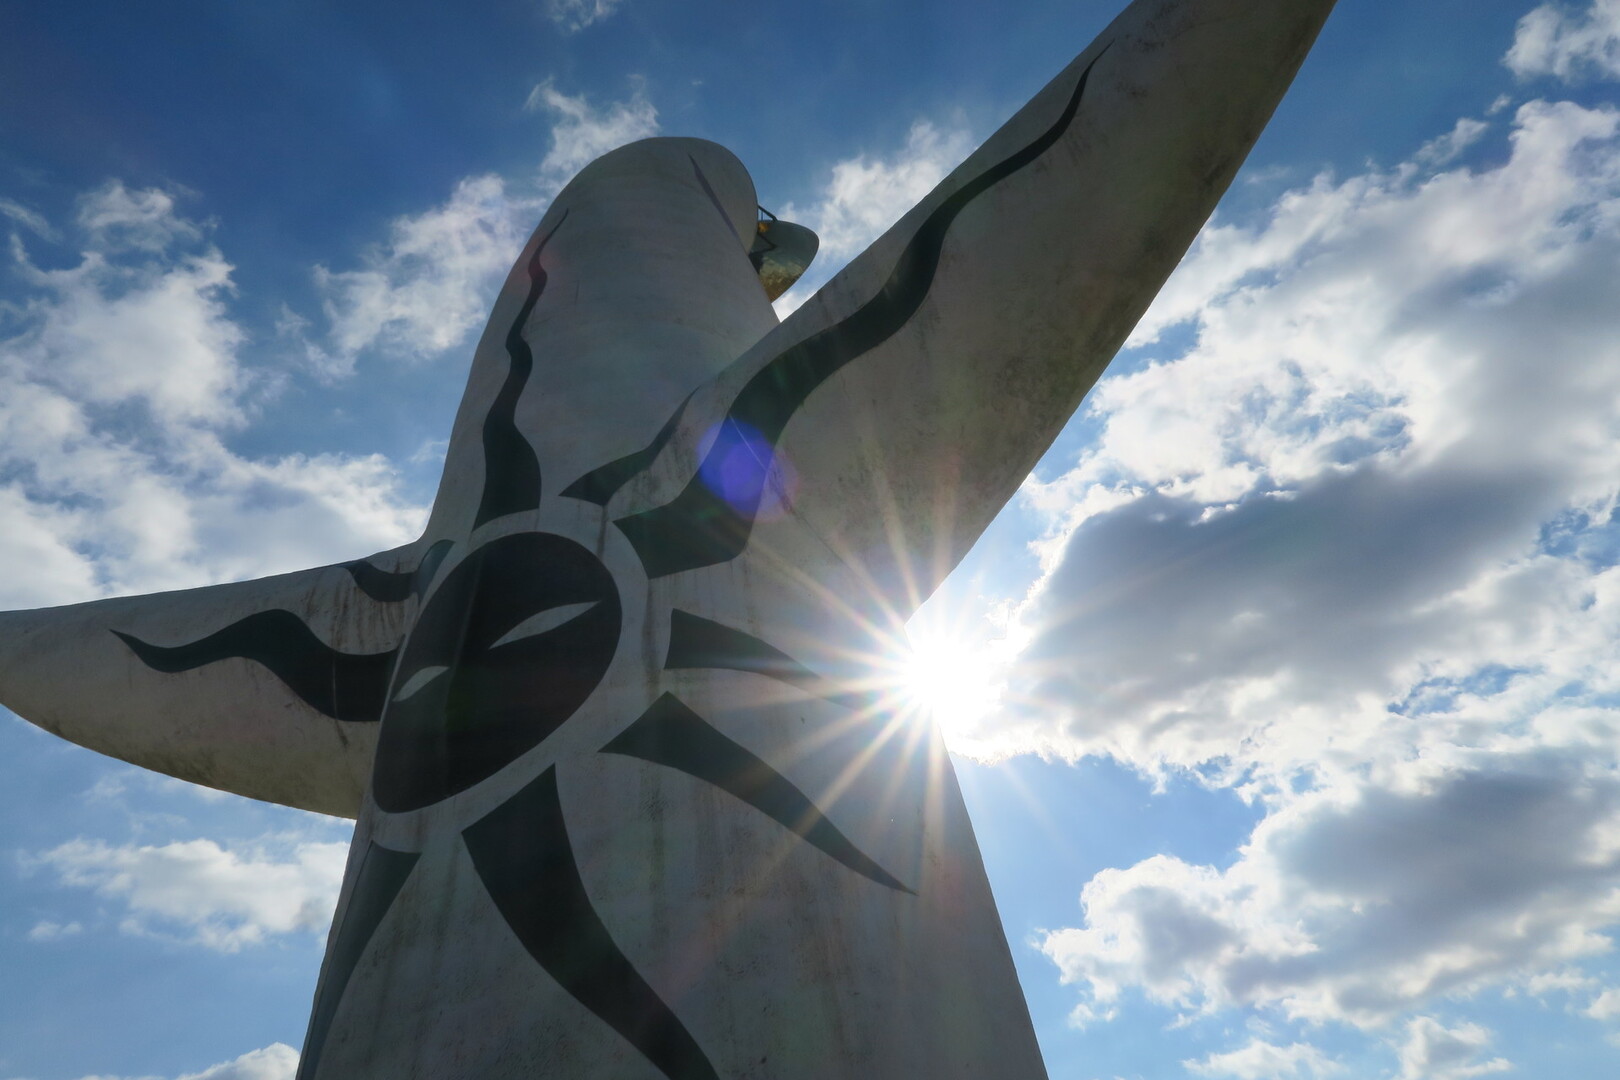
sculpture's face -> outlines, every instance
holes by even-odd
[[[475,785],[541,742],[574,714],[600,684],[614,655],[620,632],[621,602],[611,574],[596,557],[576,542],[543,532],[502,536],[469,553],[430,595],[397,666],[383,718],[375,764],[374,795],[380,808],[393,812],[421,809]]]

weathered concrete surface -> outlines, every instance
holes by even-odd
[[[649,139],[606,155],[561,192],[509,275],[478,347],[428,531],[417,543],[366,563],[210,590],[11,615],[0,626],[0,699],[68,738],[171,773],[295,805],[359,812],[356,837],[300,1066],[302,1078],[1031,1078],[1045,1075],[962,801],[936,732],[882,685],[900,628],[1006,500],[1079,403],[1207,217],[1313,41],[1332,0],[1141,0],[922,203],[780,327],[748,260],[756,198],[744,168],[724,149],[695,140]]]
[[[361,591],[348,569],[332,566],[229,585],[105,600],[58,608],[0,613],[0,702],[28,720],[73,742],[137,765],[206,786],[326,814],[357,816],[376,744],[376,723],[344,722],[311,706],[261,663],[235,658],[171,674],[148,667],[113,631],[159,645],[189,644],[265,611],[287,610],[332,651],[358,655],[392,650],[404,635],[412,605],[378,602]],[[416,544],[366,559],[380,568],[417,564]],[[331,683],[340,677],[328,667],[314,675]],[[319,656],[304,659],[306,666],[320,668]]]

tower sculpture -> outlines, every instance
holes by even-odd
[[[937,731],[897,706],[882,673],[900,629],[1015,490],[1112,357],[1216,204],[1312,44],[1333,0],[1139,0],[934,191],[781,324],[758,272],[789,273],[806,237],[784,223],[761,236],[752,181],[730,152],[704,141],[661,137],[601,157],[557,196],[505,282],[474,358],[429,524],[419,541],[356,561],[237,584],[0,615],[0,701],[62,737],[140,765],[242,795],[359,819],[299,1067],[302,1080],[910,1077],[1018,1080],[1046,1075],[968,820]]]

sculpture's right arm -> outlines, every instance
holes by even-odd
[[[411,607],[409,570],[416,562],[412,545],[358,562],[191,590],[116,598],[62,607],[0,613],[0,703],[36,725],[90,749],[185,780],[259,799],[340,816],[356,816],[371,764],[382,702]]]
[[[863,593],[903,621],[954,566],[1052,443],[1193,240],[1274,110],[1333,5],[1333,0],[1136,0],[1095,42],[915,208],[692,401],[658,465],[609,506],[655,575],[720,564],[745,553],[816,583],[841,564],[852,571]]]

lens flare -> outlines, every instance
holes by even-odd
[[[977,728],[995,709],[1000,696],[999,677],[995,659],[983,643],[974,641],[965,635],[930,627],[913,627],[908,630],[910,649],[899,665],[899,679],[903,695],[918,710],[931,715],[948,742]]]
[[[728,418],[710,430],[700,444],[703,463],[698,471],[702,482],[736,510],[758,521],[780,518],[791,503],[797,484],[797,475],[778,449],[750,425]]]

